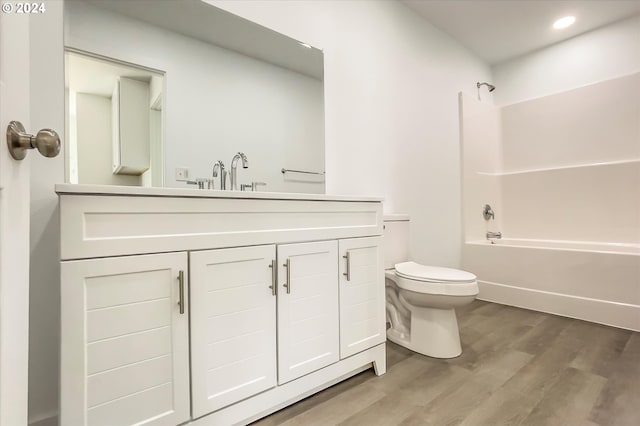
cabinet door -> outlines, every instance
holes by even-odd
[[[318,242],[284,245],[278,245],[278,255],[278,383],[282,384],[335,362],[339,361],[338,290],[337,241]]]
[[[194,252],[190,253],[191,283],[191,328],[192,396],[193,416],[198,417],[268,389],[276,385],[276,344],[275,245]]]
[[[377,237],[339,240],[340,263],[340,354],[342,359],[381,343],[386,340],[384,270],[382,255],[382,237]]]
[[[189,420],[189,385],[187,283],[187,253],[173,253],[142,256],[121,257],[61,262],[61,402],[60,425],[74,425],[174,425]],[[185,310],[181,314],[180,299]],[[179,275],[184,277],[181,286]]]

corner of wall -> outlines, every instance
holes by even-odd
[[[544,96],[627,75],[640,71],[640,14],[593,30],[528,54],[493,65],[491,69],[497,87],[495,100],[497,105],[507,105]]]

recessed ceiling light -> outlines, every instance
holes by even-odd
[[[555,21],[553,25],[553,28],[558,29],[562,29],[568,27],[573,24],[576,20],[577,19],[573,16],[566,16]]]
[[[299,44],[307,48],[311,49],[311,46],[308,44],[302,42],[298,42],[301,43]]]

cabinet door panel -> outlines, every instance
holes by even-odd
[[[94,426],[135,425],[142,423],[149,424],[175,425],[176,424],[167,420],[167,416],[163,414],[167,408],[172,405],[173,392],[171,383],[168,383],[134,394],[122,399],[117,399],[105,404],[96,406],[89,409],[87,414],[88,424]],[[147,423],[146,421],[158,416],[161,416],[162,420],[158,419]]]
[[[146,360],[133,365],[129,365],[119,368],[95,374],[90,376],[87,381],[87,388],[93,391],[88,393],[88,406],[95,406],[113,401],[123,395],[129,395],[137,392],[141,389],[149,389],[166,383],[171,382],[171,365],[172,359],[171,355],[166,354],[159,357]]]
[[[337,263],[337,241],[318,242],[286,245],[278,245],[278,383],[282,384],[326,366],[339,360],[338,292]],[[289,286],[289,294],[284,284]]]
[[[89,309],[86,314],[87,328],[87,338],[88,342],[100,341],[108,338],[112,338],[127,335],[134,333],[142,333],[149,330],[170,326],[173,318],[166,313],[170,312],[174,302],[168,296],[157,300],[137,302],[133,302],[129,304],[96,309],[94,310]]]
[[[272,292],[272,262],[275,258],[275,245],[192,252],[190,256],[191,280],[191,337],[193,416],[201,416],[276,386],[276,299]]]
[[[157,358],[166,354],[166,348],[171,346],[172,332],[170,327],[163,327],[158,329],[149,331],[144,333],[138,333],[92,343],[87,348],[87,374],[94,374],[103,371],[136,363],[143,360]]]
[[[382,238],[378,237],[343,240],[339,240],[340,254],[340,354],[342,359],[386,341],[385,303],[384,274],[384,265],[382,257]],[[347,280],[347,267],[350,275]]]
[[[187,347],[188,343],[188,315],[180,315],[178,306],[179,292],[178,272],[187,270],[187,253],[174,253],[143,256],[120,257],[67,262],[62,262],[61,303],[61,367],[65,374],[61,376],[61,424],[88,425],[128,425],[142,423],[153,425],[173,425],[189,420],[189,371]]]

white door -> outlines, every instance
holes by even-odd
[[[340,353],[342,359],[352,355],[384,342],[386,337],[384,267],[382,256],[382,237],[358,238],[339,241],[340,265]]]
[[[5,138],[5,131],[10,121],[19,119],[27,124],[29,117],[29,79],[24,77],[29,75],[29,57],[23,53],[29,46],[29,28],[12,15],[1,13],[0,18],[0,131],[0,245],[0,426],[27,424],[28,345],[29,294],[29,159],[20,162],[13,160],[8,151]]]
[[[139,424],[173,426],[189,420],[188,298],[187,253],[162,254],[106,258],[61,262],[61,371],[60,425],[120,426]]]
[[[338,290],[337,240],[318,242],[283,245],[277,246],[278,274],[279,285],[277,295],[278,305],[278,383],[282,384],[331,364],[339,360]]]
[[[22,161],[13,160],[7,148],[5,133],[10,121],[20,121],[31,134],[38,130],[31,127],[34,121],[45,121],[47,126],[54,127],[60,125],[60,121],[51,122],[50,118],[65,116],[59,107],[63,101],[62,36],[62,3],[47,2],[47,7],[52,6],[46,15],[16,14],[17,2],[2,2],[3,10],[0,14],[0,132],[2,136],[0,142],[0,426],[23,425],[28,423],[27,412],[29,321],[29,298],[30,164],[38,154],[32,152]],[[48,95],[39,90],[49,79],[55,81],[59,102],[48,103]],[[43,35],[58,49],[49,49],[38,44]],[[43,102],[36,110],[30,102],[32,98]],[[51,23],[60,31],[50,33]],[[50,257],[57,257],[57,253],[51,253]],[[56,60],[50,61],[51,56],[56,56]],[[53,112],[51,117],[44,111]]]
[[[192,396],[193,417],[199,417],[276,386],[276,348],[275,245],[190,252]]]

